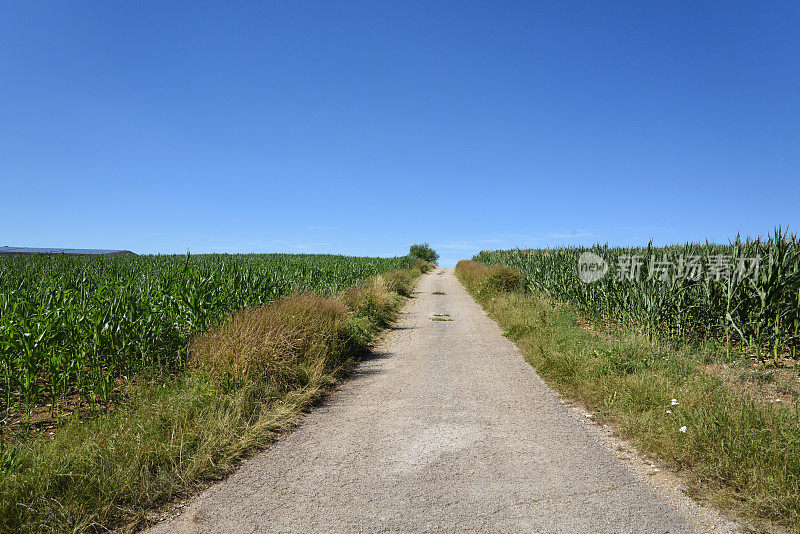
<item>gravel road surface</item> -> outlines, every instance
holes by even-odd
[[[235,474],[189,501],[181,513],[158,523],[151,532],[510,532],[674,533],[729,530],[683,497],[676,498],[658,491],[641,473],[623,461],[549,389],[458,282],[451,269],[440,269],[421,278],[414,297],[404,308],[397,329],[391,331],[375,351],[323,406],[313,410],[296,430],[241,466]]]

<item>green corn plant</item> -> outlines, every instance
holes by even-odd
[[[300,290],[329,295],[376,274],[413,265],[413,257],[369,258],[328,255],[255,254],[230,255],[220,254],[186,256],[87,256],[41,255],[0,257],[0,402],[6,415],[21,407],[29,411],[34,406],[76,395],[79,401],[108,401],[117,377],[139,372],[171,374],[184,368],[187,343],[195,335],[222,321],[229,313],[245,307],[263,304]]]
[[[526,276],[525,289],[576,305],[589,317],[641,327],[651,334],[692,340],[714,338],[724,341],[729,352],[732,345],[748,347],[762,358],[784,354],[796,355],[800,320],[800,240],[779,228],[767,239],[736,239],[729,245],[689,243],[664,247],[611,247],[607,245],[526,250],[484,251],[475,256],[474,260],[489,264],[503,264],[521,271]],[[702,273],[715,272],[720,256],[732,262],[726,275],[693,277],[680,276],[675,272],[662,281],[647,269],[654,259],[663,259],[676,266],[689,257],[702,268]],[[611,272],[599,281],[587,285],[579,279],[577,268],[579,255],[587,250],[599,255],[612,267]],[[635,255],[644,258],[638,278],[630,280],[620,276],[626,261]],[[757,271],[745,276],[738,275],[737,270],[747,265],[742,258],[761,258]]]

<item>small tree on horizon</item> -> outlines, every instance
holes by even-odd
[[[422,244],[415,244],[410,247],[410,255],[421,259],[429,262],[436,263],[439,257],[438,253],[430,247],[430,246],[427,242]]]

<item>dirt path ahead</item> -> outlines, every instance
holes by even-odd
[[[667,533],[707,531],[713,528],[696,512],[688,511],[656,494],[630,466],[624,464],[560,402],[458,282],[450,268],[421,278],[415,298],[406,306],[397,329],[389,333],[372,358],[361,364],[354,378],[346,382],[325,406],[315,409],[295,431],[243,465],[233,476],[203,492],[178,516],[156,526],[152,532],[410,532],[433,531],[462,532],[604,532]]]

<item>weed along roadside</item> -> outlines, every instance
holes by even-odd
[[[302,291],[267,304],[235,312],[217,326],[191,339],[185,372],[168,377],[141,378],[126,394],[126,403],[118,409],[69,422],[50,436],[33,436],[11,449],[5,443],[0,490],[0,530],[11,532],[63,532],[104,530],[124,524],[133,525],[145,523],[148,511],[178,496],[190,494],[206,483],[228,474],[240,460],[292,427],[300,416],[351,370],[382,329],[389,327],[421,274],[433,268],[428,262],[416,261],[413,268],[393,270],[365,279],[329,296]]]
[[[585,322],[573,306],[522,290],[526,279],[520,272],[502,265],[487,265],[473,261],[460,261],[455,275],[504,330],[504,335],[516,343],[528,361],[553,388],[583,404],[598,420],[608,423],[643,452],[677,471],[687,482],[692,497],[735,512],[757,528],[784,527],[800,531],[800,416],[797,403],[768,403],[709,369],[710,354],[645,335],[633,328],[608,330],[597,323]]]

